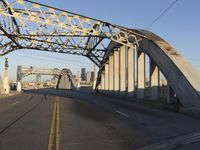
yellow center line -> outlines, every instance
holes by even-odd
[[[60,137],[61,137],[60,134],[60,107],[59,96],[57,99],[57,113],[56,128],[56,150],[60,150],[60,140],[61,142]]]
[[[60,134],[60,106],[59,97],[56,96],[56,100],[55,100],[53,113],[50,132],[49,136],[48,149],[48,150],[52,150],[54,143],[54,138],[56,135],[55,143],[56,141],[56,150],[60,150],[61,137]],[[56,130],[56,134],[55,136],[55,132]]]
[[[56,112],[56,105],[57,107],[56,102],[55,100],[53,114],[52,119],[50,131],[49,138],[48,146],[48,150],[52,150],[53,143],[54,139],[55,130],[55,126]],[[56,98],[57,100],[57,97]]]

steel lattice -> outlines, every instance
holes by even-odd
[[[128,29],[98,20],[87,17],[41,4],[27,0],[1,0],[0,3],[0,47],[0,54],[4,55],[14,50],[19,49],[34,49],[52,52],[65,53],[80,55],[86,56],[99,66],[101,66],[102,61],[104,57],[107,45],[109,40],[111,40],[129,47],[133,47],[136,43],[137,45],[141,36]]]

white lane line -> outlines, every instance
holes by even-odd
[[[11,104],[13,106],[19,103],[20,102],[15,102]]]
[[[114,111],[117,113],[125,117],[129,118],[130,116],[127,114],[117,110],[118,111]]]
[[[98,101],[94,100],[93,102],[97,104],[100,103]]]

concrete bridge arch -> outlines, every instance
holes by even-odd
[[[166,78],[170,87],[173,89],[179,99],[180,103],[185,107],[200,107],[200,79],[200,73],[168,43],[164,40],[150,31],[142,30],[137,30],[133,29],[134,32],[143,36],[143,38],[136,47],[137,51],[148,55],[150,59],[154,65],[154,67],[158,67],[158,68],[163,74]],[[111,84],[114,84],[112,80],[114,80],[109,77],[105,77],[110,75],[115,76],[110,72],[108,71],[110,67],[110,63],[117,63],[112,60],[115,55],[115,53],[119,53],[117,61],[121,64],[120,57],[124,57],[121,59],[129,59],[123,54],[121,54],[125,56],[120,56],[120,51],[123,51],[124,46],[120,44],[115,42],[111,42],[107,50],[107,54],[105,55],[104,62],[100,70],[98,78],[98,83],[104,84],[102,88],[106,91],[110,91],[117,90],[113,87],[109,88],[108,81],[112,82]],[[118,91],[123,93],[123,91],[126,88],[120,90],[120,72],[117,78],[119,83],[117,89]],[[115,68],[117,69],[125,71],[125,66],[120,68],[120,64]],[[140,89],[140,87],[137,87],[138,92]],[[145,82],[144,78],[141,82]],[[125,82],[126,79],[121,79]],[[126,55],[129,55],[128,51]],[[134,59],[132,55],[131,59]],[[153,85],[151,88],[154,89]],[[144,61],[142,63],[144,66]],[[125,64],[125,60],[123,63]],[[143,86],[141,90],[143,90]],[[134,65],[135,63],[131,64]],[[141,97],[144,98],[144,96]],[[124,86],[126,85],[121,85]]]
[[[88,58],[100,68],[96,86],[101,85],[101,89],[107,91],[113,91],[117,83],[117,88],[120,92],[124,93],[133,91],[134,87],[132,82],[129,79],[133,80],[132,75],[128,78],[129,87],[127,92],[125,88],[126,76],[125,64],[126,48],[130,49],[129,61],[132,56],[132,50],[136,47],[139,54],[138,61],[143,67],[138,70],[138,89],[141,89],[138,95],[142,95],[144,88],[145,77],[143,76],[144,64],[143,59],[145,53],[149,56],[152,62],[152,77],[156,76],[155,69],[157,67],[162,71],[171,86],[179,98],[182,105],[186,107],[200,107],[200,73],[196,70],[171,46],[165,41],[156,35],[148,31],[142,30],[131,29],[81,15],[42,4],[31,1],[23,0],[17,1],[4,0],[0,2],[2,9],[0,19],[3,26],[0,27],[1,39],[0,45],[1,49],[0,54],[3,55],[18,49],[32,49],[44,51],[78,55],[84,56]],[[106,40],[112,42],[108,45],[104,46]],[[116,70],[116,75],[108,70]],[[133,74],[133,69],[127,73],[129,74]],[[118,61],[114,63],[114,58],[118,58]],[[48,30],[50,27],[54,32]],[[134,62],[130,61],[131,65]],[[25,21],[29,23],[24,24]]]

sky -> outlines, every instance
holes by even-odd
[[[126,27],[140,29],[144,29],[170,5],[175,0],[39,0],[41,1],[35,0],[35,2],[39,2],[48,5],[52,6],[83,15]],[[149,30],[155,33],[164,39],[168,42],[184,57],[196,68],[200,71],[200,49],[199,45],[200,41],[200,0],[178,0],[178,2],[172,7],[156,22],[147,30]],[[12,80],[16,80],[16,69],[17,65],[28,66],[44,67],[53,68],[67,68],[71,69],[73,73],[77,73],[82,66],[90,70],[93,70],[93,64],[86,57],[63,54],[43,52],[34,50],[18,50],[0,58],[0,73],[3,78],[3,74],[5,58],[6,56],[9,60],[9,78]]]

